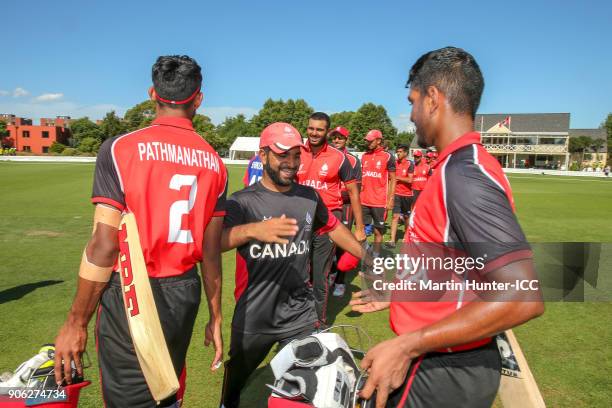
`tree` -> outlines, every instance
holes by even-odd
[[[55,141],[54,141],[50,147],[49,150],[49,152],[59,154],[63,152],[66,148],[67,146],[64,145]]]
[[[410,146],[415,136],[415,132],[405,132],[405,131],[397,134],[395,141],[396,142],[396,146],[402,144],[404,144]]]
[[[302,99],[295,100],[290,99],[285,102],[281,99],[276,101],[268,98],[258,113],[251,118],[251,123],[257,135],[268,125],[275,122],[286,122],[291,124],[299,130],[303,137],[306,135],[306,129],[309,116],[315,111]]]
[[[221,124],[216,129],[216,135],[219,141],[221,148],[228,149],[238,136],[257,136],[257,133],[252,125],[248,122],[243,114],[239,114],[234,117],[229,117]]]
[[[209,117],[201,114],[196,114],[193,119],[193,125],[196,132],[203,138],[216,150],[222,149],[223,145],[222,141],[218,137],[216,133],[214,124],[211,121]]]
[[[94,138],[100,140],[102,140],[103,135],[102,132],[97,124],[93,122],[87,117],[75,119],[70,122],[70,128],[72,136],[71,139],[71,145],[74,147],[78,146],[82,139],[89,138]]]
[[[381,131],[390,148],[395,147],[395,141],[397,134],[397,129],[393,126],[392,122],[387,113],[385,108],[381,105],[376,105],[372,103],[365,103],[356,111],[351,120],[349,129],[351,133],[351,145],[356,147],[359,150],[366,150],[366,142],[364,138],[368,131],[373,129],[377,129]]]
[[[330,115],[331,121],[331,129],[336,127],[341,126],[348,129],[350,128],[350,124],[355,112],[351,111],[345,111],[339,112]]]
[[[105,117],[102,121],[99,128],[102,134],[102,139],[105,140],[112,137],[125,133],[126,129],[125,125],[121,120],[116,114],[115,111],[112,111],[107,113]]]
[[[83,138],[79,144],[78,149],[80,152],[87,153],[97,153],[101,144],[101,142],[99,139],[90,137],[85,137],[87,138]]]
[[[607,132],[607,143],[608,159],[607,161],[608,165],[612,164],[612,154],[611,156],[612,148],[612,113],[609,113],[606,119],[602,125],[606,130]]]
[[[155,102],[151,100],[146,101],[142,102],[127,110],[124,116],[124,123],[126,127],[126,131],[129,132],[149,126],[153,120],[155,116]]]
[[[585,136],[580,136],[576,137],[571,137],[569,141],[568,150],[572,153],[576,153],[581,152],[581,157],[580,166],[584,160],[584,157],[586,149],[590,148],[594,145],[594,141],[591,137]]]
[[[8,136],[9,133],[8,132],[6,122],[2,121],[0,121],[0,139],[4,138],[4,137]]]

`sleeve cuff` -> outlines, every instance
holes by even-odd
[[[317,234],[322,235],[334,230],[338,225],[339,223],[338,219],[328,210],[328,220],[327,224],[317,230]]]
[[[212,216],[214,217],[218,217],[225,216],[226,214],[226,210],[221,210],[217,211],[214,211]]]
[[[107,197],[92,197],[91,201],[94,205],[100,203],[110,205],[116,208],[120,211],[122,211],[125,209],[125,205],[115,200],[111,199]]]
[[[353,180],[343,181],[345,185],[348,185],[356,183],[358,181],[355,179],[351,179]]]
[[[486,274],[497,269],[514,262],[525,259],[529,259],[533,258],[533,252],[529,249],[524,249],[511,252],[503,255],[487,263],[486,263],[485,267],[482,272],[482,274]]]

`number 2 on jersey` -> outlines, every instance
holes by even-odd
[[[177,200],[170,206],[169,217],[169,227],[168,242],[173,243],[182,243],[186,244],[194,242],[191,231],[187,229],[181,229],[182,217],[193,209],[195,203],[197,191],[197,177],[194,175],[186,175],[176,174],[170,179],[169,188],[175,190],[180,191],[181,187],[186,186],[190,186],[189,196],[188,200]]]

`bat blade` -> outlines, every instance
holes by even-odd
[[[526,359],[512,330],[508,330],[499,336],[497,341],[502,357],[502,374],[499,392],[500,399],[504,408],[544,408],[546,406],[534,377],[529,367]]]
[[[180,387],[164,336],[149,280],[140,242],[136,220],[134,214],[128,213],[123,216],[119,231],[120,253],[121,282],[125,308],[132,339],[140,366],[148,386],[154,399],[159,402],[175,394]]]

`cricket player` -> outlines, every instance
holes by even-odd
[[[361,245],[327,208],[319,194],[313,188],[293,182],[300,165],[302,140],[298,131],[288,123],[272,123],[263,130],[260,139],[260,155],[264,168],[262,181],[235,193],[228,199],[222,242],[223,250],[237,248],[236,281],[235,295],[236,305],[232,320],[232,331],[229,358],[226,364],[221,404],[226,408],[237,407],[240,401],[240,392],[251,374],[264,359],[274,345],[279,342],[282,347],[293,339],[313,334],[318,324],[314,294],[309,282],[309,270],[311,243],[316,234],[327,234],[338,245],[360,260],[363,253]]]
[[[387,211],[393,211],[394,201],[394,195],[396,180],[396,163],[393,155],[385,150],[383,144],[383,136],[381,131],[374,129],[369,131],[365,137],[367,143],[367,152],[363,154],[361,159],[362,169],[362,187],[360,196],[364,219],[369,224],[373,224],[374,228],[374,253],[380,253],[380,248],[385,230],[385,224]]]
[[[109,139],[102,145],[98,154],[94,176],[92,201],[95,206],[93,234],[84,251],[80,267],[77,292],[67,318],[56,339],[55,371],[57,383],[62,381],[62,374],[70,384],[70,364],[73,360],[80,372],[82,368],[81,356],[87,343],[87,324],[97,309],[96,337],[103,398],[107,407],[156,407],[133,347],[127,320],[117,262],[119,249],[118,230],[122,212],[132,212],[136,218],[144,257],[162,327],[177,377],[181,377],[181,390],[158,406],[176,406],[184,391],[185,359],[201,297],[201,282],[197,272],[197,264],[201,263],[210,317],[205,334],[206,344],[214,343],[215,355],[211,368],[220,362],[222,357],[221,320],[221,268],[220,245],[227,181],[226,169],[217,153],[193,128],[192,119],[203,99],[201,67],[189,56],[161,56],[152,67],[153,86],[149,90],[149,95],[156,103],[156,118],[149,127]]]
[[[351,164],[343,152],[328,144],[327,136],[330,125],[330,119],[328,115],[322,112],[314,112],[309,119],[307,129],[308,139],[306,145],[302,146],[301,162],[297,175],[297,181],[301,184],[309,186],[317,190],[327,207],[341,222],[343,201],[340,188],[343,181],[347,189],[355,220],[355,236],[360,242],[366,239],[357,183]],[[329,275],[334,255],[335,246],[327,234],[323,233],[314,238],[313,243],[312,266],[312,278],[317,309],[320,325],[325,326],[327,319],[327,308],[329,288]]]
[[[249,161],[248,165],[243,178],[243,183],[245,187],[247,187],[260,181],[263,175],[263,166],[260,159],[258,154],[255,154]]]
[[[361,188],[361,163],[358,157],[349,152],[346,147],[350,133],[349,130],[341,126],[337,126],[328,133],[329,138],[334,146],[339,150],[343,152],[353,168],[354,177],[357,183],[357,188],[359,192]],[[343,224],[351,231],[354,220],[353,212],[349,194],[345,184],[342,181],[340,190],[343,204],[342,207],[342,214],[341,219]],[[333,296],[340,297],[344,296],[346,290],[345,279],[345,273],[337,270],[337,262],[332,265],[336,270],[331,272],[336,276],[333,292]],[[341,248],[337,248],[336,253],[336,259],[340,259],[344,252]]]
[[[536,279],[531,251],[515,215],[511,188],[497,160],[486,151],[480,140],[480,134],[474,131],[474,118],[484,86],[483,77],[474,57],[462,49],[448,47],[423,54],[411,68],[408,81],[410,89],[408,98],[412,106],[411,118],[422,147],[435,146],[439,154],[436,169],[413,209],[406,239],[413,243],[435,243],[458,249],[473,257],[487,255],[482,273],[486,279],[507,282]],[[544,308],[540,299],[521,290],[502,303],[494,293],[491,301],[462,302],[460,298],[453,302],[401,302],[391,298],[391,302],[364,301],[358,292],[352,302],[354,311],[368,312],[390,308],[390,325],[397,336],[372,347],[362,361],[362,367],[370,374],[361,395],[367,399],[376,391],[376,407],[489,407],[493,404],[500,380],[501,360],[492,336],[543,314]]]
[[[393,248],[395,247],[397,231],[400,217],[404,219],[404,225],[408,225],[408,220],[412,207],[413,192],[412,191],[412,183],[414,171],[414,164],[407,158],[409,148],[405,145],[399,145],[396,151],[396,180],[395,195],[391,228],[391,234],[389,246]]]
[[[423,158],[423,154],[421,150],[416,150],[413,152],[414,164],[413,181],[412,185],[413,195],[413,200],[412,204],[415,205],[420,194],[423,190],[431,173],[431,168]]]

